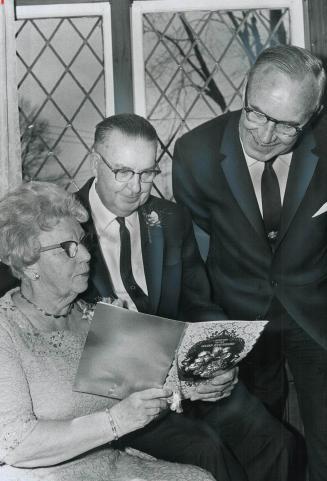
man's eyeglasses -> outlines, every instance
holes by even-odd
[[[61,248],[65,251],[66,255],[70,258],[75,258],[78,251],[78,248],[81,243],[84,247],[88,248],[89,240],[89,238],[86,234],[79,242],[71,240],[65,241],[61,243],[48,246],[41,247],[40,252],[43,252],[56,249]]]
[[[287,122],[277,120],[261,112],[257,111],[248,105],[247,94],[248,84],[245,91],[244,106],[243,106],[246,116],[247,120],[254,123],[258,125],[265,125],[269,120],[275,124],[275,132],[278,134],[285,135],[291,137],[295,136],[302,132],[307,124],[301,127],[296,125],[293,125]]]
[[[115,179],[119,182],[125,183],[130,181],[135,175],[139,175],[141,183],[150,183],[154,180],[155,176],[162,172],[157,166],[155,169],[148,169],[138,172],[128,168],[113,168],[109,163],[100,153],[95,151],[94,153],[100,157],[100,158],[106,165],[115,175]]]

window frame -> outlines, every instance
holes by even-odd
[[[305,21],[302,0],[201,0],[201,6],[197,0],[138,0],[133,2],[131,9],[132,52],[133,84],[134,112],[138,114],[146,117],[145,73],[144,68],[143,39],[143,14],[150,13],[214,10],[240,10],[288,8],[290,12],[291,26],[290,24],[291,44],[301,47],[305,47]]]
[[[104,78],[105,100],[105,110],[106,116],[113,115],[115,102],[114,94],[112,41],[111,30],[111,8],[109,2],[96,2],[94,3],[73,3],[42,5],[20,5],[16,6],[16,20],[51,18],[73,17],[102,16],[102,22],[103,52],[104,64]]]

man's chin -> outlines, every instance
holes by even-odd
[[[148,196],[144,197],[141,196],[137,197],[129,197],[125,196],[125,197],[120,199],[120,206],[121,216],[127,216],[131,214],[135,211],[148,200]]]
[[[263,147],[265,146],[255,147],[251,145],[250,145],[245,147],[245,150],[248,155],[255,160],[264,162],[269,160],[283,153],[285,153],[283,148],[277,148],[277,146],[271,147]]]

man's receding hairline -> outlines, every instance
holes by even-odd
[[[319,96],[319,86],[316,78],[312,72],[306,72],[304,76],[300,76],[295,73],[287,72],[268,62],[260,64],[257,68],[253,68],[249,75],[248,80],[248,91],[250,87],[251,89],[251,84],[253,84],[254,80],[257,81],[256,77],[260,75],[264,76],[268,74],[271,76],[274,75],[284,77],[289,80],[293,82],[297,82],[299,85],[303,85],[307,84],[309,93],[311,94],[314,86],[315,86],[316,92],[315,96],[318,100]],[[262,83],[264,86],[264,81]]]
[[[123,136],[129,139],[135,140],[140,139],[152,144],[157,145],[158,141],[158,139],[150,139],[143,135],[138,132],[136,133],[127,132],[122,129],[118,126],[114,126],[114,127],[103,132],[103,139],[96,140],[94,145],[97,145],[104,144],[109,140],[110,136],[117,132],[118,133],[119,133]]]

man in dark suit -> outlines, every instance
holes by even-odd
[[[225,316],[218,306],[210,302],[210,287],[194,236],[191,219],[186,209],[166,200],[151,196],[150,192],[155,176],[159,170],[156,160],[157,135],[150,123],[141,117],[131,114],[121,114],[104,119],[96,128],[93,157],[95,178],[90,180],[77,195],[90,213],[90,220],[84,227],[93,239],[91,250],[92,257],[89,288],[85,296],[89,301],[102,297],[120,298],[129,309],[172,318],[193,321],[221,319]],[[270,416],[260,403],[251,396],[241,384],[235,385],[237,381],[237,369],[217,373],[210,383],[198,389],[192,400],[185,403],[183,415],[170,412],[147,427],[120,440],[119,447],[130,446],[166,460],[195,464],[207,469],[220,481],[227,480],[239,481],[288,480],[292,440],[288,432]]]
[[[193,219],[210,237],[209,253],[206,262],[215,302],[219,303],[229,318],[250,319],[267,319],[271,321],[256,347],[240,368],[240,377],[245,380],[248,386],[277,416],[281,417],[284,397],[285,380],[281,375],[286,356],[293,375],[305,430],[311,481],[323,481],[327,479],[327,251],[327,221],[326,206],[327,196],[326,119],[315,122],[320,112],[326,77],[321,61],[306,50],[294,47],[281,46],[263,51],[248,75],[242,111],[228,113],[197,127],[176,142],[173,165],[173,187],[177,201],[190,209]]]

